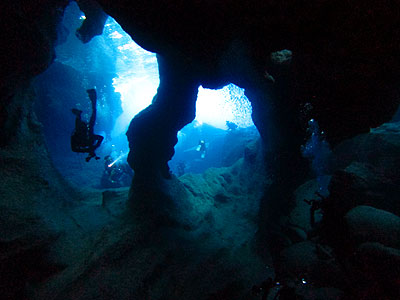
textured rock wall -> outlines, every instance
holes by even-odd
[[[0,126],[3,129],[0,134],[0,145],[4,146],[8,144],[17,142],[11,140],[14,136],[18,134],[16,129],[24,122],[31,122],[24,119],[31,116],[32,97],[24,97],[31,99],[21,103],[21,93],[31,93],[28,88],[31,78],[45,70],[54,59],[54,47],[57,40],[57,34],[58,26],[63,14],[63,10],[69,1],[62,0],[58,1],[48,1],[44,0],[39,2],[23,1],[3,1],[0,5],[0,16],[2,29],[0,39],[2,47],[2,54],[0,60],[1,67],[0,79],[0,87],[2,91],[1,97],[0,116]],[[27,113],[23,113],[24,110],[30,111]]]
[[[2,1],[0,5],[0,23],[1,29],[0,38],[1,48],[0,63],[1,67],[0,76],[0,203],[1,210],[0,219],[1,238],[0,269],[0,288],[2,297],[10,299],[27,299],[26,288],[29,284],[34,284],[52,275],[60,267],[48,262],[47,255],[50,245],[56,238],[59,232],[51,225],[50,216],[52,211],[70,199],[72,191],[68,189],[68,184],[62,180],[52,165],[44,142],[41,125],[37,120],[33,110],[35,95],[31,85],[32,78],[47,68],[54,58],[54,46],[57,40],[58,25],[68,1]]]

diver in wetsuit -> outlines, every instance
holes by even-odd
[[[238,127],[238,125],[232,122],[228,121],[226,121],[226,124],[228,128],[228,130],[233,131],[237,129]]]
[[[196,149],[201,154],[201,158],[204,159],[206,154],[206,148],[207,150],[206,144],[204,140],[199,140],[199,143]]]
[[[75,129],[71,137],[71,147],[72,151],[80,153],[88,153],[88,157],[85,159],[88,163],[94,156],[96,160],[100,158],[95,154],[95,150],[99,147],[103,140],[103,136],[97,135],[94,134],[94,128],[96,117],[96,108],[97,98],[95,89],[88,89],[87,92],[92,104],[92,114],[89,123],[85,123],[81,118],[82,111],[77,109],[72,109],[72,113],[76,116],[75,123]]]
[[[113,159],[109,154],[104,159],[104,170],[103,175],[101,179],[101,186],[105,188],[116,187],[126,186],[130,185],[133,176],[133,172],[127,163],[119,159],[124,156],[121,156],[117,159]]]

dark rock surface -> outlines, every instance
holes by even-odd
[[[398,252],[400,245],[398,207],[398,201],[400,194],[398,182],[398,156],[400,148],[399,138],[399,123],[388,123],[371,130],[369,134],[360,135],[337,146],[334,150],[337,168],[332,177],[329,189],[330,193],[328,197],[317,196],[318,182],[314,180],[306,182],[296,190],[294,206],[288,218],[281,219],[282,236],[290,242],[281,244],[281,250],[274,260],[278,278],[287,285],[293,286],[296,294],[308,299],[318,298],[315,287],[330,286],[338,289],[337,299],[397,299],[400,290]],[[293,232],[300,228],[307,233],[307,240],[301,242]],[[316,200],[315,225],[311,225],[311,202]],[[301,278],[312,285],[302,284]]]
[[[395,248],[387,247],[379,243],[362,243],[357,249],[355,256],[356,263],[360,270],[360,277],[367,282],[371,286],[366,289],[366,293],[370,292],[369,298],[381,296],[387,294],[389,298],[395,299],[400,294],[400,250]]]
[[[350,238],[357,243],[370,242],[377,242],[389,247],[400,248],[400,217],[386,211],[381,210],[368,206],[357,206],[348,212],[345,217],[345,221],[348,228]]]
[[[370,164],[383,169],[390,174],[396,175],[395,170],[400,164],[398,155],[400,146],[400,122],[394,122],[392,123],[387,123],[375,128],[371,128],[370,132],[345,141],[335,148],[335,153],[340,159],[337,163],[339,167],[345,167],[353,161],[356,161]],[[347,150],[352,149],[352,152]]]
[[[21,147],[5,148],[0,149],[0,205],[1,209],[0,218],[0,288],[4,297],[10,299],[28,299],[27,287],[43,282],[56,273],[64,269],[64,265],[50,258],[51,248],[58,239],[63,236],[63,231],[70,223],[69,218],[65,216],[62,208],[69,205],[73,199],[79,199],[80,195],[56,172],[50,161],[42,139],[31,135],[29,149],[25,146]]]
[[[345,284],[345,275],[344,271],[335,259],[331,257],[324,256],[319,249],[321,246],[309,241],[306,241],[297,243],[283,250],[280,254],[280,260],[276,264],[276,272],[278,278],[285,278],[286,280],[299,281],[304,281],[308,284],[312,284],[319,287],[324,287],[329,286],[339,288],[343,287]]]
[[[343,168],[336,171],[333,175],[329,189],[331,194],[324,202],[324,222],[327,228],[330,228],[332,236],[338,237],[343,230],[342,225],[337,226],[337,220],[342,219],[345,214],[351,209],[359,205],[368,205],[380,209],[386,210],[397,215],[400,215],[399,197],[400,193],[399,160],[400,147],[399,132],[399,123],[389,123],[372,130],[369,134],[361,135],[338,146],[335,152],[338,160]]]
[[[16,130],[26,114],[32,114],[32,101],[23,102],[19,101],[23,97],[30,98],[29,84],[32,77],[42,72],[50,65],[54,58],[54,47],[57,40],[57,29],[62,17],[63,11],[69,1],[65,0],[58,1],[43,1],[39,4],[26,1],[3,1],[0,6],[0,14],[1,24],[3,29],[0,37],[0,41],[3,50],[0,60],[2,66],[0,76],[1,99],[0,114],[0,125],[3,130],[0,135],[0,145],[2,146],[10,144]]]

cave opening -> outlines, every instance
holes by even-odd
[[[54,164],[65,178],[79,186],[102,188],[129,186],[131,181],[132,173],[126,163],[126,158],[129,151],[127,139],[125,134],[133,117],[145,108],[150,105],[159,85],[158,67],[156,54],[147,51],[137,45],[113,18],[108,17],[102,35],[97,36],[87,43],[82,43],[74,33],[86,17],[75,2],[71,2],[65,11],[62,24],[58,28],[59,35],[55,61],[46,71],[35,79],[35,89],[38,99],[35,105],[35,110],[42,125],[48,148]],[[249,140],[258,138],[258,132],[251,118],[252,111],[251,104],[244,94],[244,90],[233,84],[229,84],[220,89],[214,90],[200,87],[196,104],[196,119],[178,132],[178,142],[175,148],[175,154],[169,164],[172,173],[178,176],[188,173],[201,173],[211,167],[223,167],[233,165],[242,154],[245,145]],[[97,90],[97,115],[94,131],[104,137],[102,144],[95,153],[102,159],[85,162],[85,154],[73,153],[70,146],[70,137],[74,129],[74,116],[71,112],[72,108],[83,110],[82,119],[87,122],[90,118],[92,109],[86,91],[89,87]],[[109,167],[122,166],[123,179],[110,179],[105,175]]]

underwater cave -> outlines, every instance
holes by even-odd
[[[150,105],[159,85],[159,78],[156,54],[146,51],[134,42],[112,17],[108,17],[102,34],[83,44],[74,32],[86,18],[76,3],[72,2],[66,9],[61,25],[64,29],[64,41],[55,47],[56,58],[52,65],[35,79],[34,88],[38,99],[35,103],[35,111],[38,119],[44,126],[43,130],[49,151],[55,166],[69,181],[78,185],[99,188],[130,186],[133,174],[125,161],[129,151],[128,142],[125,134],[132,118],[145,108]],[[237,161],[246,142],[258,135],[251,118],[251,105],[241,88],[230,84],[218,90],[199,88],[196,104],[196,119],[178,132],[178,142],[175,148],[175,153],[169,165],[174,174],[179,175],[186,173],[201,173],[211,167],[228,167]],[[92,108],[84,90],[95,87],[97,96],[95,131],[105,138],[97,152],[101,160],[92,160],[90,164],[83,163],[83,153],[73,153],[70,148],[70,137],[74,129],[74,117],[70,109],[75,108],[83,111],[82,118],[87,122],[90,118]],[[204,142],[203,148],[200,152],[200,141]]]
[[[399,117],[400,85],[400,32],[397,28],[399,3],[391,1],[273,1],[204,1],[44,0],[38,2],[5,0],[0,5],[1,35],[0,184],[0,299],[202,299],[207,300],[252,299],[398,299],[400,292],[400,124]]]

